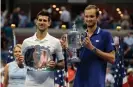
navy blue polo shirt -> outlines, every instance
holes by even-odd
[[[106,71],[107,61],[104,60],[97,55],[87,48],[86,47],[82,47],[80,51],[80,55],[81,61],[77,68],[77,72],[76,74],[74,83],[74,87],[105,87],[105,79]],[[95,31],[93,35],[90,38],[91,41],[94,46],[100,50],[104,52],[110,52],[114,50],[113,40],[112,36],[109,32],[98,27]]]

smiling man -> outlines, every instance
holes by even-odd
[[[106,70],[107,62],[114,63],[115,59],[115,53],[113,43],[114,43],[111,34],[109,32],[104,30],[97,26],[97,22],[99,13],[98,8],[94,5],[90,5],[86,7],[84,11],[84,16],[85,14],[84,20],[87,26],[86,33],[87,31],[87,36],[85,37],[83,43],[84,41],[84,46],[81,48],[80,53],[81,62],[78,64],[77,68],[77,72],[75,77],[74,86],[75,87],[105,87],[105,80]]]
[[[26,48],[32,47],[36,48],[37,52],[35,53],[38,55],[34,56],[38,60],[39,58],[39,62],[40,61],[45,59],[40,59],[41,55],[41,50],[49,50],[46,52],[49,52],[50,57],[48,57],[49,59],[47,60],[50,60],[46,63],[46,67],[45,65],[41,67],[38,67],[43,69],[39,70],[35,70],[35,71],[32,69],[33,70],[27,69],[27,74],[26,78],[25,87],[54,87],[54,73],[53,69],[54,71],[57,67],[59,69],[64,68],[64,57],[62,53],[62,48],[59,40],[52,36],[48,33],[48,27],[50,26],[51,22],[51,20],[48,12],[43,10],[41,11],[37,14],[36,23],[36,28],[37,32],[31,37],[28,38],[23,41],[22,48],[22,52],[24,56],[26,55],[24,53],[26,52],[24,52]],[[57,62],[55,62],[55,58],[52,57],[53,53],[54,54],[56,55],[58,59],[57,58]],[[30,61],[27,61],[28,65],[30,63],[32,64],[36,64],[32,62],[33,61],[29,59],[29,60]],[[29,58],[30,57],[25,57],[25,59],[25,61],[28,60],[28,59],[26,59],[27,58]],[[30,68],[34,68],[36,67],[32,67]],[[45,66],[45,70],[44,68]],[[32,55],[33,57],[33,54]]]

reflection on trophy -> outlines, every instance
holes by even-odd
[[[74,22],[73,29],[73,30],[69,32],[68,33],[67,37],[68,41],[68,47],[71,52],[72,52],[72,56],[73,57],[69,58],[69,61],[73,63],[76,62],[80,62],[80,60],[77,55],[77,48],[78,50],[81,46],[81,36],[80,32],[76,30],[76,25]]]
[[[25,62],[26,66],[31,68],[32,69],[37,69],[35,70],[41,69],[39,70],[43,69],[45,70],[46,67],[47,69],[47,63],[50,59],[50,55],[48,50],[44,47],[42,47],[38,45],[36,45],[36,46],[28,48],[25,53],[25,57],[23,58],[25,58]]]
[[[37,68],[47,67],[46,66],[46,64],[48,60],[47,52],[43,50],[39,50],[41,49],[38,50],[33,53],[34,62],[34,66]],[[34,57],[34,55],[35,55],[35,56]]]

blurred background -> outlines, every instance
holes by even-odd
[[[88,4],[96,4],[99,9],[100,16],[99,16],[98,20],[98,24],[101,28],[106,29],[107,29],[111,32],[113,36],[118,35],[116,36],[127,37],[132,36],[133,24],[133,0],[99,0],[101,1],[95,0],[1,0],[1,25],[2,45],[2,51],[5,50],[7,50],[10,45],[12,44],[13,38],[12,28],[13,28],[15,32],[16,38],[17,43],[22,43],[23,40],[28,37],[34,34],[35,30],[35,18],[38,12],[43,9],[43,10],[47,10],[51,15],[52,21],[49,31],[53,35],[58,38],[60,38],[62,34],[72,29],[73,22],[75,22],[78,30],[85,30],[85,28],[86,28],[83,20],[84,16],[83,12],[85,8]],[[133,43],[132,38],[130,42],[130,40],[125,41],[127,44],[131,46]],[[15,24],[15,26],[9,27],[12,25],[10,24]],[[65,16],[61,14],[63,13],[61,12],[65,13]],[[56,28],[56,32],[55,30]],[[3,38],[4,36],[4,40]],[[7,43],[8,41],[8,45]]]
[[[16,39],[16,43],[22,43],[24,39],[28,37],[33,35],[36,30],[35,27],[35,19],[38,12],[43,9],[43,10],[47,10],[51,15],[52,21],[49,31],[50,34],[58,38],[59,38],[65,33],[66,33],[72,29],[73,22],[75,22],[78,30],[84,31],[86,28],[83,20],[84,16],[83,12],[84,12],[85,7],[90,4],[96,4],[99,9],[100,16],[99,16],[98,20],[98,24],[101,28],[106,29],[111,32],[114,38],[119,37],[124,45],[125,45],[124,50],[125,54],[124,55],[125,67],[133,67],[133,0],[1,0],[1,58],[7,62],[9,62],[13,60],[13,56],[8,56],[11,54],[9,50],[12,45],[14,40],[13,35],[13,30],[15,33]],[[64,16],[61,14],[63,13],[67,14]],[[11,26],[11,24],[15,24]]]

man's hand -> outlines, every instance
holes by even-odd
[[[92,44],[90,40],[90,38],[87,34],[87,37],[83,40],[85,41],[83,41],[85,46],[89,49],[91,50],[95,48],[94,47]]]
[[[51,68],[55,68],[56,67],[56,63],[54,61],[50,60],[47,64],[47,66]]]

